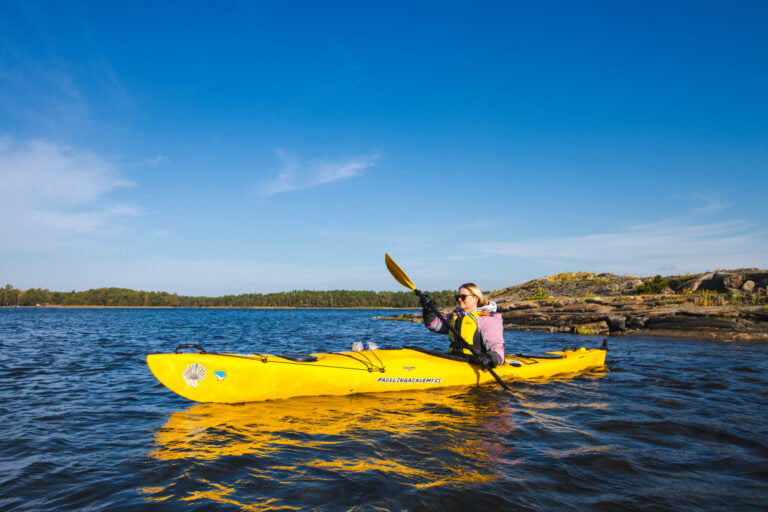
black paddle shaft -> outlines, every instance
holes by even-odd
[[[441,313],[433,301],[430,301],[429,304],[432,310],[442,322],[454,335],[455,339],[459,340],[475,357],[478,363],[494,377],[497,382],[507,391],[511,391],[507,384],[504,382],[492,368],[484,364],[480,359],[477,350],[464,339],[456,328],[448,322],[447,318]],[[420,299],[425,296],[421,291],[416,289],[414,292]]]

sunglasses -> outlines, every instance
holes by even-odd
[[[471,294],[458,294],[460,295],[456,295],[456,300],[459,301],[466,301],[467,298],[475,296]]]

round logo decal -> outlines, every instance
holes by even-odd
[[[193,363],[186,368],[183,373],[183,377],[186,382],[188,386],[197,387],[200,381],[204,379],[206,375],[206,370],[204,366],[199,363]]]

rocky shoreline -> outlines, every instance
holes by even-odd
[[[742,269],[685,276],[639,278],[606,274],[572,273],[550,276],[493,292],[489,295],[497,304],[506,330],[554,332],[594,335],[641,335],[726,341],[746,340],[755,341],[768,341],[768,301],[766,295],[768,284],[768,271],[757,269]],[[389,318],[420,322],[421,314],[413,313]],[[659,293],[636,293],[648,289]]]

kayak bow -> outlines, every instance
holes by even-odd
[[[250,355],[207,353],[174,353],[153,354],[147,355],[147,363],[154,376],[170,390],[187,399],[199,402],[240,403],[304,396],[333,395],[426,389],[440,387],[477,385],[491,382],[495,379],[490,372],[457,356],[412,347],[399,349],[381,349],[345,352],[312,354],[300,356],[257,354]],[[549,352],[541,356],[508,355],[504,364],[493,369],[503,380],[518,380],[547,378],[562,374],[573,374],[605,365],[606,348],[594,349],[580,348]]]

